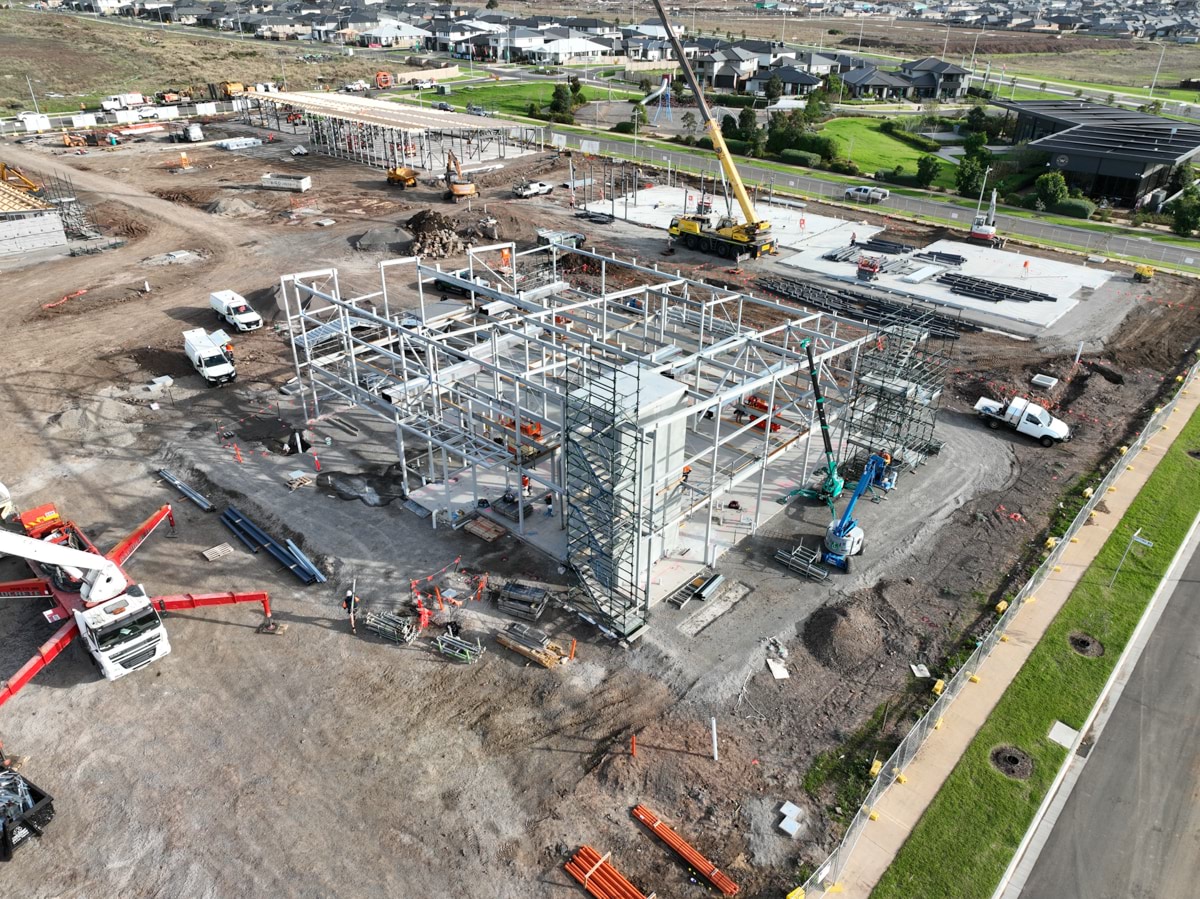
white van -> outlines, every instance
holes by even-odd
[[[229,343],[229,337],[224,331],[218,330],[209,335],[202,327],[183,332],[185,353],[196,371],[211,385],[221,384],[234,381],[237,376],[231,353],[226,348]]]
[[[210,294],[210,306],[219,318],[239,331],[251,331],[263,327],[263,321],[242,296],[232,290],[221,290]]]

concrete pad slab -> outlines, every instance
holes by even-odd
[[[1052,741],[1068,749],[1073,745],[1080,732],[1059,721],[1055,721],[1049,731],[1048,738]]]

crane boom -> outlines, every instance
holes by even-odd
[[[764,236],[769,230],[769,223],[760,219],[738,172],[720,129],[705,99],[704,94],[689,63],[660,0],[653,0],[656,11],[660,18],[689,88],[695,97],[704,126],[708,133],[727,180],[731,186],[743,214],[747,228]]]
[[[829,428],[824,406],[825,400],[820,388],[818,368],[814,356],[811,339],[806,339],[804,343],[810,369],[810,375],[823,442],[826,460],[826,476],[821,492],[829,500],[836,499],[843,491],[844,481],[839,472],[832,445]]]
[[[0,553],[16,556],[33,561],[62,568],[75,569],[83,573],[82,578],[84,585],[80,595],[87,604],[101,603],[119,595],[130,586],[119,566],[102,555],[6,531],[0,530]]]

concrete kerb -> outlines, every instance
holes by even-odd
[[[1170,595],[1167,587],[1175,588],[1174,574],[1180,562],[1194,550],[1193,544],[1200,524],[1198,514],[1168,567],[1086,720],[1069,748],[1066,756],[993,895],[993,899],[1018,899],[1025,885],[1025,881],[1049,834],[1049,829],[1039,833],[1050,809],[1062,810],[1088,758],[1077,755],[1085,738],[1097,739],[1118,701],[1165,606],[1164,598]],[[1068,773],[1073,776],[1067,784]]]
[[[867,896],[893,858],[983,722],[1009,681],[1016,675],[1084,571],[1087,564],[1073,565],[1071,573],[1063,573],[1062,556],[1092,514],[1101,500],[1111,499],[1117,481],[1131,471],[1139,489],[1157,463],[1135,469],[1132,464],[1153,436],[1164,430],[1166,420],[1181,405],[1200,407],[1200,397],[1188,395],[1200,372],[1200,365],[1192,365],[1174,397],[1151,417],[1135,442],[1113,466],[1044,561],[1024,585],[990,631],[954,677],[945,686],[941,696],[904,739],[884,766],[840,845],[803,885],[788,894],[789,899],[802,899],[833,892]],[[969,683],[979,683],[979,672],[991,656],[991,651],[999,642],[1010,642],[1008,632],[1020,610],[1038,600],[1034,594],[1045,586],[1050,594],[1029,623],[1033,628],[1019,634],[1020,659],[997,656],[1005,670],[989,678],[988,693],[997,688],[989,703],[980,702],[967,721],[956,715],[958,752],[944,751],[933,761],[928,753],[918,759],[929,731],[940,730],[955,696]],[[922,791],[924,803],[913,815],[909,807],[901,817],[880,807],[893,797],[887,791],[893,782],[905,783],[904,770],[916,760],[933,766],[933,778],[921,778],[935,789]],[[846,877],[853,851],[868,820],[892,825],[892,839],[879,842],[868,840],[876,859],[860,877]],[[1091,532],[1088,544],[1095,544],[1088,565],[1119,521],[1135,492],[1124,499],[1108,523]],[[899,797],[895,803],[904,809],[906,799],[915,797]]]

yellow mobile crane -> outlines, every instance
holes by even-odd
[[[759,218],[723,138],[719,124],[714,118],[660,0],[653,0],[685,79],[696,100],[704,126],[711,140],[726,179],[731,186],[745,220],[740,222],[730,216],[718,215],[710,211],[684,215],[673,218],[669,227],[669,234],[689,248],[733,259],[757,258],[775,251],[775,243],[771,236],[769,223]]]

